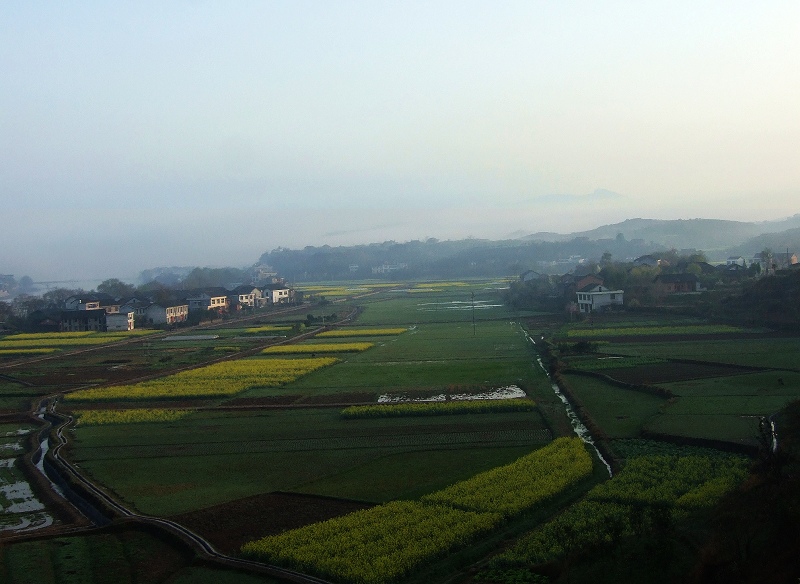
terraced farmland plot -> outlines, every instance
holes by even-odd
[[[708,324],[683,324],[677,325],[633,326],[609,327],[600,326],[588,328],[576,327],[568,330],[566,336],[570,338],[590,338],[647,337],[710,335],[715,335],[737,333],[748,333],[747,329],[728,325]]]
[[[758,433],[758,416],[695,413],[686,415],[676,414],[663,415],[652,419],[647,425],[645,429],[656,434],[663,434],[671,436],[723,441],[753,447],[758,445],[757,437]]]
[[[666,400],[660,397],[617,387],[603,380],[575,375],[564,375],[573,391],[598,425],[612,438],[629,438],[638,437],[641,429],[647,426],[652,419],[660,415]]]
[[[769,415],[779,410],[788,403],[800,397],[800,374],[784,371],[767,371],[739,375],[687,381],[665,384],[676,396],[661,414],[650,421],[645,429],[652,432],[717,440],[725,440],[753,446],[757,445],[758,422],[760,417]]]
[[[501,571],[513,566],[522,566],[553,561],[575,549],[588,548],[623,538],[639,539],[652,530],[658,530],[658,512],[664,514],[669,523],[694,511],[709,508],[727,492],[735,488],[747,475],[747,459],[708,451],[708,454],[639,456],[629,459],[625,468],[611,479],[593,488],[582,501],[570,507],[567,511],[518,540],[516,544],[491,560],[490,565]],[[632,507],[638,507],[640,512],[639,525],[634,525]],[[649,581],[641,576],[634,578],[617,578],[612,581]],[[644,565],[647,560],[639,558]]]
[[[756,396],[768,399],[775,398],[795,399],[800,398],[800,373],[784,371],[765,371],[731,376],[721,376],[710,379],[696,379],[679,382],[660,384],[670,390],[676,395],[681,396],[711,397],[718,396]]]
[[[474,336],[470,325],[430,324],[418,325],[397,338],[380,342],[368,353],[359,357],[359,361],[387,361],[396,362],[448,360],[471,360],[532,359],[532,353],[523,332],[518,324],[507,321],[482,323],[478,332]]]
[[[786,337],[772,338],[768,337],[752,338],[744,338],[733,340],[708,340],[696,339],[670,342],[613,343],[599,347],[602,352],[630,355],[646,355],[667,358],[679,358],[747,366],[800,370],[797,356],[800,352],[800,337]]]
[[[751,370],[729,365],[671,362],[659,362],[646,365],[616,369],[611,367],[598,372],[617,380],[633,384],[664,384],[689,380],[719,377],[751,373]]]
[[[422,563],[441,557],[450,550],[459,548],[501,523],[502,519],[520,514],[563,492],[591,474],[592,461],[582,442],[576,438],[562,438],[509,464],[454,484],[443,490],[432,493],[418,501],[397,501],[251,542],[241,548],[245,555],[288,565],[347,582],[378,583],[395,581]]]
[[[505,321],[487,323],[477,336],[469,336],[461,326],[436,324],[421,325],[399,336],[375,342],[375,346],[363,353],[342,355],[342,362],[333,367],[313,373],[291,384],[291,392],[309,395],[330,394],[370,393],[375,401],[380,394],[398,391],[427,391],[435,393],[457,386],[483,391],[513,385],[534,387],[546,380],[534,366],[534,356],[519,326]],[[275,393],[259,389],[254,389],[242,394],[243,398],[266,397]]]
[[[358,322],[365,325],[418,324],[437,322],[442,323],[466,323],[471,327],[472,311],[472,291],[475,295],[475,318],[479,323],[496,319],[506,320],[518,318],[521,313],[501,304],[498,300],[497,285],[490,282],[474,283],[470,286],[427,291],[423,289],[410,293],[397,293],[390,299],[383,298],[364,302],[364,311]],[[527,311],[521,314],[532,314]]]
[[[265,492],[295,490],[303,492],[303,485],[314,482],[316,491],[323,490],[336,497],[323,483],[343,474],[350,478],[339,483],[342,493],[354,498],[379,496],[373,484],[382,483],[385,492],[399,497],[422,484],[440,487],[479,464],[482,470],[506,462],[522,448],[532,448],[551,439],[537,414],[530,412],[389,420],[342,421],[336,408],[256,412],[200,412],[171,423],[84,427],[77,430],[73,458],[82,468],[144,512],[172,514]],[[390,456],[394,466],[407,454],[411,457],[414,480],[408,482],[408,475],[385,474],[379,461]],[[436,456],[415,456],[417,452],[444,452],[460,465],[437,469]],[[366,465],[376,475],[347,474]]]
[[[376,402],[379,395],[388,392],[401,392],[407,390],[422,390],[438,393],[451,386],[479,387],[483,390],[529,381],[535,372],[529,360],[515,362],[499,361],[477,362],[440,361],[426,362],[403,362],[365,363],[349,359],[327,370],[313,373],[291,385],[291,392],[309,395],[359,392],[371,392]],[[274,395],[276,390],[255,388],[240,394],[244,398]]]

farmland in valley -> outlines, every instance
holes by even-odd
[[[130,509],[149,515],[172,518],[210,539],[223,552],[266,560],[348,584],[362,581],[415,583],[444,581],[491,555],[494,559],[455,582],[542,582],[562,569],[569,558],[586,558],[574,573],[602,582],[631,576],[621,564],[609,566],[600,553],[620,537],[636,550],[668,540],[670,573],[690,569],[696,551],[678,542],[708,534],[705,523],[716,502],[747,475],[746,453],[758,446],[758,420],[800,397],[800,368],[794,362],[800,343],[796,338],[673,316],[627,314],[565,324],[564,316],[514,312],[499,301],[502,282],[465,281],[352,286],[345,283],[307,288],[327,301],[296,313],[243,324],[224,322],[195,334],[168,333],[74,349],[47,344],[48,353],[0,355],[9,366],[0,380],[0,407],[18,411],[45,394],[65,392],[57,410],[77,416],[65,454],[83,473]],[[45,583],[62,564],[82,575],[94,556],[139,575],[148,571],[127,546],[142,546],[144,559],[160,546],[138,531],[123,531],[0,547],[0,576],[22,573],[26,553],[39,559],[35,573]],[[555,378],[614,458],[616,475],[610,481],[605,467],[577,439],[564,461],[550,453],[573,430],[552,385]],[[185,553],[163,544],[170,581],[273,581],[195,565]],[[345,546],[345,542],[384,542],[393,552],[382,553],[379,545]],[[539,357],[556,375],[552,380],[536,362]],[[428,542],[417,549],[393,540]]]

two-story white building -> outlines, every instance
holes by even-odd
[[[577,291],[577,301],[580,313],[589,313],[611,307],[623,305],[624,290],[612,290],[601,285],[594,284],[590,284]]]
[[[276,304],[286,304],[292,301],[291,289],[287,286],[283,284],[272,284],[262,288],[262,293],[268,300],[269,304],[275,305]]]

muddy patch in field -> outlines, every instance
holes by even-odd
[[[204,537],[221,552],[231,554],[238,554],[240,546],[249,541],[307,525],[373,506],[367,503],[324,497],[287,493],[270,493],[254,496],[171,517],[175,521]]]

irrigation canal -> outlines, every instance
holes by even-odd
[[[587,427],[582,423],[568,399],[561,391],[557,384],[553,382],[549,373],[543,363],[541,357],[537,357],[537,361],[538,365],[547,376],[550,382],[552,390],[562,403],[569,418],[574,432],[584,443],[588,445],[595,451],[598,458],[606,467],[610,478],[614,475],[610,464],[603,456],[595,443],[593,438]],[[526,338],[536,347],[536,343],[526,331],[525,334]]]

